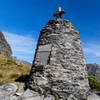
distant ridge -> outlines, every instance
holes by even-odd
[[[90,76],[94,76],[98,79],[100,80],[100,65],[96,64],[86,64],[89,77]]]
[[[27,66],[31,67],[32,65],[33,64],[29,62],[24,60],[19,59],[15,56],[12,56],[12,59],[17,62],[20,63],[21,63]]]

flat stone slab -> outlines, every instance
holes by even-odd
[[[42,95],[38,94],[38,93],[33,91],[29,89],[27,89],[24,93],[24,94],[20,96],[18,100],[54,100],[54,97],[53,96],[49,96],[45,97]]]
[[[16,94],[18,94],[22,95],[24,91],[22,91],[24,87],[24,85],[22,84],[17,85],[19,84],[9,83],[7,84],[1,85],[0,88],[0,100],[18,100],[18,98],[16,97],[20,96]]]
[[[100,93],[92,93],[92,94],[88,96],[88,100],[100,100]]]

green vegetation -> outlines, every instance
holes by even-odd
[[[90,87],[91,89],[96,91],[100,91],[100,81],[94,76],[88,76]]]
[[[1,55],[0,56],[0,84],[10,83],[18,81],[17,82],[21,81],[19,82],[25,82],[20,80],[21,79],[25,80],[26,76],[28,76],[28,75],[30,71],[30,67],[28,66],[26,66],[20,63],[16,63],[16,62]]]

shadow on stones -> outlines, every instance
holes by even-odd
[[[100,96],[100,91],[99,93],[94,93],[99,96]]]
[[[14,81],[18,82],[25,83],[24,91],[25,90],[27,89],[27,84],[29,76],[30,75],[23,75],[19,77]]]

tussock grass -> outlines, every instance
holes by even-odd
[[[94,76],[88,76],[90,87],[92,91],[100,91],[100,80],[99,80]]]
[[[17,79],[22,76],[27,76],[28,75],[30,71],[30,67],[28,66],[26,66],[20,63],[16,63],[16,62],[12,60],[7,58],[8,57],[5,57],[0,54],[0,84],[11,83],[16,82]]]

